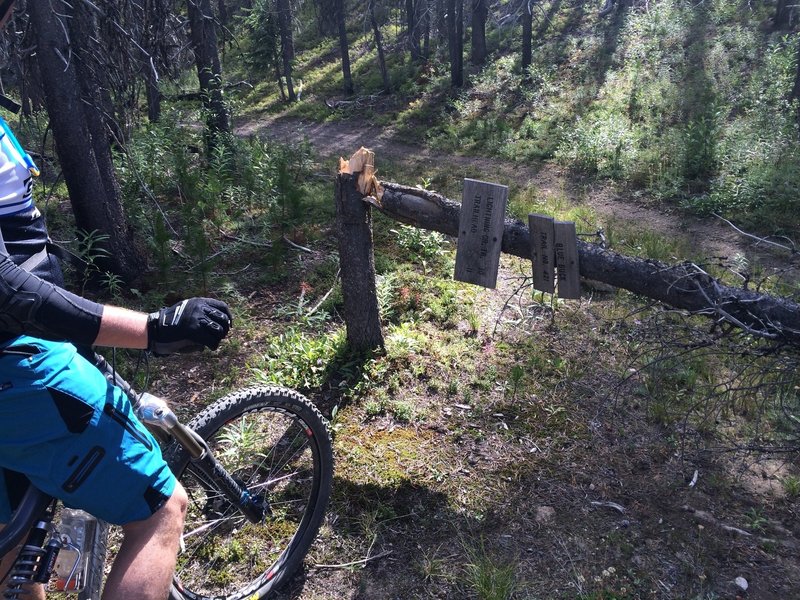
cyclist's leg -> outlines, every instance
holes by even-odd
[[[7,574],[14,562],[18,550],[15,550],[5,556],[0,558],[0,581],[4,582],[0,584],[0,596],[6,591],[7,587],[5,580]],[[45,596],[44,591],[44,586],[40,584],[36,584],[27,588],[27,598],[30,600],[44,600]],[[0,530],[1,532],[5,524],[0,524]]]
[[[176,488],[176,481],[162,457],[156,442],[132,413],[130,402],[120,390],[109,384],[101,373],[69,344],[49,342],[26,337],[11,344],[16,347],[23,342],[33,348],[33,354],[23,358],[0,353],[0,382],[11,381],[7,387],[0,386],[0,465],[25,474],[41,490],[64,501],[69,506],[82,509],[110,523],[122,525],[130,532],[129,565],[138,553],[149,556],[144,540],[176,549],[179,536],[173,530],[181,525],[185,494]],[[139,597],[156,584],[142,568],[136,570]],[[164,528],[167,521],[178,523]]]
[[[184,521],[187,499],[184,489],[179,483],[167,503],[146,520],[133,522],[123,525],[124,539],[113,565],[112,569],[106,580],[103,596],[103,600],[163,600],[167,598],[174,568]]]

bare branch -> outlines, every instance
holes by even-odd
[[[727,219],[715,213],[711,213],[716,217],[723,221],[737,232],[746,237],[756,240],[757,244],[755,245],[765,244],[779,248],[787,251],[794,255],[798,253],[796,246],[792,240],[781,235],[781,239],[786,239],[792,246],[787,246],[771,241],[765,237],[759,237],[744,231],[739,228]]]

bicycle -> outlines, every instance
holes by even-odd
[[[129,396],[141,421],[147,425],[159,442],[168,465],[187,491],[189,506],[169,600],[252,600],[264,598],[285,583],[299,568],[321,526],[331,491],[333,472],[332,447],[329,424],[312,403],[297,392],[279,387],[255,387],[238,390],[211,403],[184,426],[162,399],[147,393],[137,393],[101,355],[95,361],[103,373]],[[109,532],[108,524],[89,519],[87,527],[75,528],[70,511],[59,510],[59,502],[30,485],[8,524],[0,533],[0,557],[14,549],[29,534],[6,578],[5,600],[18,600],[23,594],[20,587],[29,582],[56,582],[56,587],[78,595],[78,600],[96,600],[100,598]],[[62,511],[66,518],[59,524],[57,518]]]

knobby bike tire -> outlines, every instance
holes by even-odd
[[[333,475],[333,458],[329,425],[312,403],[297,392],[277,387],[258,387],[235,392],[218,400],[197,415],[189,424],[209,445],[217,459],[235,479],[246,485],[251,494],[265,493],[271,507],[270,514],[259,523],[250,523],[214,490],[213,484],[195,469],[189,459],[180,452],[166,453],[170,465],[190,496],[182,547],[170,596],[170,600],[232,600],[264,598],[287,581],[301,565],[322,523],[330,495]]]
[[[78,595],[78,600],[100,600],[104,577],[104,571],[108,545],[109,525],[106,521],[97,520],[94,532],[94,539],[87,569],[86,584],[84,588]]]

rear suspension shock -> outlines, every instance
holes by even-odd
[[[43,565],[46,552],[44,545],[48,530],[48,523],[40,520],[31,530],[25,544],[21,549],[14,564],[8,574],[7,581],[7,588],[3,596],[5,600],[21,600],[27,593],[25,587],[36,583],[38,575]]]

